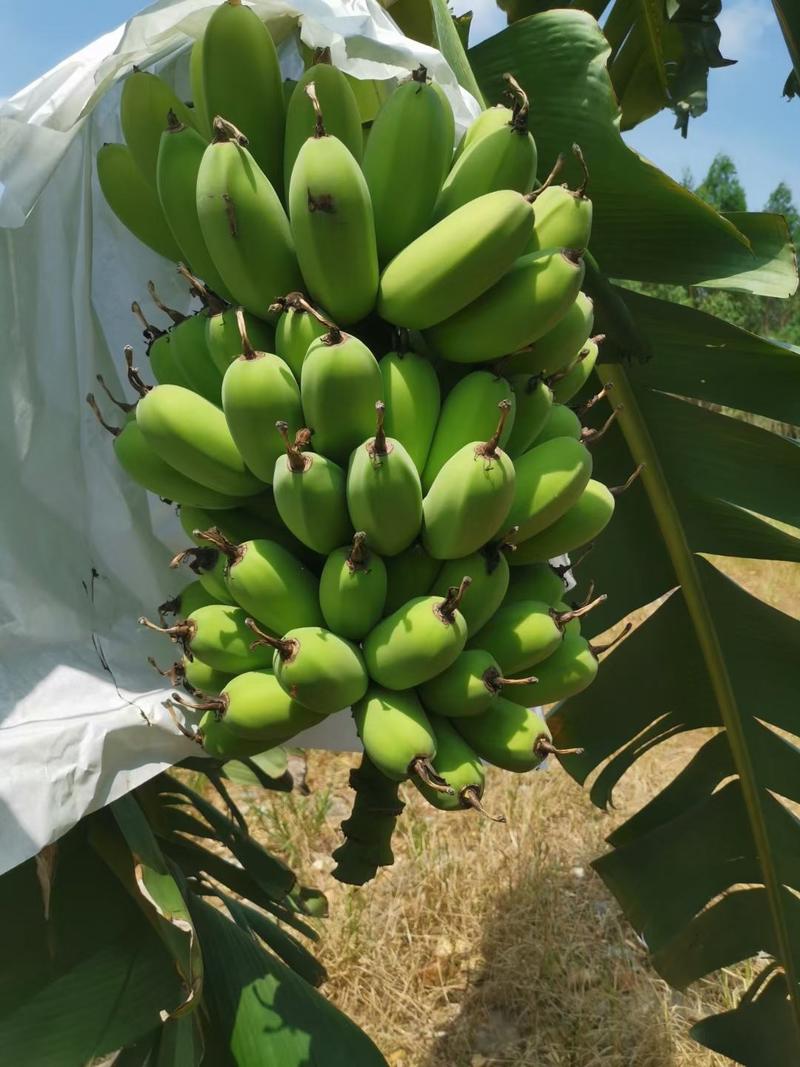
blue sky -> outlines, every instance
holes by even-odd
[[[663,113],[625,136],[631,146],[678,179],[687,166],[699,181],[716,152],[725,151],[734,158],[748,196],[748,207],[759,210],[774,186],[782,179],[792,187],[796,202],[800,202],[800,98],[788,104],[780,95],[790,64],[769,0],[725,0],[721,21],[723,54],[738,61],[737,66],[711,72],[709,113],[691,124],[687,141],[672,129],[672,116]],[[8,96],[99,35],[115,27],[140,8],[136,0],[40,0],[32,7],[7,1],[0,4],[0,37],[6,44],[0,75],[0,97]],[[455,0],[453,7],[458,11],[471,5],[474,12],[473,42],[493,34],[502,28],[505,20],[492,0]]]

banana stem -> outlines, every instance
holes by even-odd
[[[617,418],[619,414],[624,408],[621,404],[614,408],[604,424],[598,429],[594,429],[584,428],[581,433],[581,441],[585,446],[590,447],[600,441]]]
[[[198,730],[193,731],[184,726],[177,716],[173,703],[169,700],[164,700],[162,705],[167,711],[175,726],[182,735],[202,746],[203,741],[202,732]]]
[[[128,413],[135,410],[136,404],[118,400],[114,397],[101,374],[97,374],[96,379],[110,401],[123,412]]]
[[[575,196],[582,199],[586,197],[586,192],[589,181],[589,170],[582,150],[577,143],[573,143],[572,147],[572,151],[583,171],[583,180],[575,191]]]
[[[476,786],[467,786],[459,793],[459,798],[463,807],[468,807],[473,809],[483,816],[497,823],[507,823],[506,816],[502,814],[496,815],[490,814],[483,806],[481,802],[481,795]]]
[[[642,461],[634,470],[628,478],[625,483],[619,486],[609,488],[609,491],[615,498],[627,491],[639,477],[647,465]]]
[[[435,791],[450,795],[454,795],[455,791],[447,783],[435,770],[429,758],[420,756],[412,760],[407,769],[410,776],[416,774],[424,784]]]
[[[338,327],[308,300],[302,292],[294,291],[277,299],[269,308],[270,312],[277,313],[288,310],[309,314],[331,331],[337,331]]]
[[[196,574],[200,575],[212,569],[216,563],[220,552],[215,548],[193,546],[180,552],[173,557],[169,564],[170,568],[175,569],[184,563],[188,564],[189,568]]]
[[[305,92],[311,101],[315,116],[314,138],[317,139],[327,136],[321,106],[316,91],[315,81],[311,81],[305,85]]]
[[[569,572],[580,566],[595,547],[596,542],[592,541],[587,544],[578,558],[565,565],[550,565],[562,579]]]
[[[601,400],[606,397],[613,388],[613,383],[609,383],[601,388],[596,394],[583,403],[573,406],[572,409],[580,419]]]
[[[152,386],[147,385],[141,377],[138,369],[133,364],[134,351],[130,345],[126,345],[123,350],[126,367],[126,375],[129,383],[139,395],[142,399],[152,388]]]
[[[226,305],[204,282],[192,273],[184,263],[179,263],[177,267],[178,274],[188,283],[191,295],[200,300],[204,308],[213,314],[223,311]]]
[[[263,632],[253,618],[247,617],[244,622],[257,638],[249,647],[251,651],[262,645],[267,645],[275,649],[284,661],[292,658],[298,652],[298,642],[293,639],[287,640],[276,638]]]
[[[385,410],[385,404],[382,400],[375,403],[376,415],[376,433],[368,447],[368,450],[372,456],[384,456],[388,454],[387,441],[384,428]]]
[[[496,457],[499,441],[512,406],[510,399],[504,399],[499,402],[500,415],[496,429],[491,438],[486,442],[481,444],[475,449],[476,455],[482,456],[489,459]]]
[[[366,542],[367,534],[363,531],[359,531],[354,534],[351,548],[347,559],[347,563],[351,571],[365,569],[369,557],[369,553]]]
[[[436,612],[442,621],[451,624],[454,618],[454,614],[460,605],[466,590],[472,582],[472,578],[468,576],[464,576],[458,586],[451,586],[448,591],[447,597],[438,605]]]
[[[593,656],[597,658],[603,653],[611,649],[625,637],[629,633],[633,626],[632,622],[627,622],[620,633],[615,637],[609,641],[603,644],[597,645],[590,643],[589,648]]]
[[[186,127],[179,119],[172,108],[168,109],[167,119],[166,132],[175,133],[182,131]]]
[[[100,410],[93,393],[89,392],[86,397],[86,402],[89,405],[98,421],[104,429],[110,433],[114,437],[121,435],[122,429],[114,426],[106,422]]]
[[[564,612],[551,612],[557,626],[562,629],[569,622],[573,620],[582,618],[607,600],[607,594],[602,594],[593,600],[581,606],[581,607]]]
[[[212,697],[207,694],[197,691],[198,695],[200,699],[193,703],[188,701],[177,692],[172,693],[170,699],[182,707],[192,711],[213,711],[216,718],[221,718],[227,709],[229,701],[226,695],[220,695],[220,697]]]
[[[244,133],[232,123],[220,116],[216,116],[213,120],[212,125],[213,134],[212,143],[216,144],[233,141],[245,148],[249,143],[248,139]]]
[[[551,170],[543,182],[534,190],[530,193],[526,194],[525,198],[530,203],[534,203],[540,194],[546,189],[552,185],[562,169],[565,161],[565,157],[563,153],[559,153]]]
[[[546,737],[542,736],[535,742],[534,751],[537,755],[544,757],[548,755],[554,755],[558,757],[562,757],[570,755],[583,755],[584,749],[579,747],[562,749],[555,746]]]
[[[411,76],[412,80],[421,84],[426,84],[428,80],[428,72],[426,67],[421,63],[412,73]]]
[[[138,302],[134,300],[131,305],[131,311],[139,321],[143,328],[143,334],[149,345],[159,337],[164,335],[165,331],[148,322]]]
[[[196,529],[192,531],[192,536],[209,542],[218,551],[225,555],[231,564],[238,562],[244,555],[241,545],[235,543],[226,538],[219,528],[215,526],[203,531]]]
[[[314,65],[320,64],[327,65],[332,65],[331,51],[329,47],[323,47],[315,48],[312,54],[312,61]]]
[[[583,601],[578,604],[573,604],[573,607],[582,607],[587,605],[592,599],[595,589],[595,579],[590,579],[589,587]]]
[[[172,664],[169,669],[165,670],[160,667],[153,657],[149,656],[147,658],[148,662],[156,671],[160,675],[168,679],[171,686],[175,687],[181,684],[185,681],[185,670],[181,662],[177,661]]]
[[[154,283],[151,279],[147,284],[148,293],[158,309],[168,316],[174,324],[178,324],[185,320],[187,316],[176,310],[165,305],[157,291]]]
[[[284,441],[289,465],[290,469],[295,473],[304,473],[308,468],[309,464],[306,457],[304,457],[297,443],[297,439],[293,444],[289,439],[288,432],[288,423],[282,420],[280,420],[275,423],[277,429]],[[309,434],[309,439],[311,431],[304,431]],[[302,431],[298,431],[298,438]]]
[[[535,676],[530,676],[523,678],[506,678],[502,676],[498,676],[495,680],[495,684],[501,689],[507,686],[523,686],[538,683],[539,679]]]
[[[527,133],[529,109],[530,109],[529,98],[518,82],[509,72],[503,73],[503,78],[509,87],[506,94],[512,98],[512,118],[509,124],[514,131],[522,134]]]
[[[169,627],[158,626],[150,621],[146,617],[142,616],[138,620],[139,625],[142,625],[155,632],[167,635],[173,640],[184,645],[191,641],[195,634],[197,629],[196,624],[190,620],[183,620]]]
[[[258,354],[249,339],[247,332],[244,310],[240,305],[235,310],[235,316],[243,351],[244,358],[248,361],[255,359]]]

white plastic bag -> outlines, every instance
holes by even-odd
[[[129,310],[132,298],[147,304],[146,281],[154,278],[167,303],[186,311],[189,302],[172,266],[136,242],[109,211],[98,189],[93,161],[102,142],[122,140],[118,117],[120,80],[133,64],[158,70],[188,98],[188,49],[215,7],[200,0],[162,0],[70,58],[0,107],[0,318],[5,336],[0,413],[0,452],[3,474],[0,579],[0,873],[25,860],[80,819],[198,749],[179,734],[160,703],[166,695],[145,659],[150,654],[166,665],[171,657],[168,642],[144,631],[135,622],[189,580],[168,570],[167,559],[186,542],[171,509],[134,486],[115,463],[111,441],[84,404],[99,371],[119,394],[122,345],[133,342],[143,369],[146,365],[137,327]],[[438,52],[403,36],[386,12],[372,0],[299,0],[291,6],[281,0],[256,0],[253,6],[276,35],[285,76],[301,70],[296,41],[298,18],[305,43],[330,48],[335,65],[358,78],[403,77],[422,62],[448,94],[461,130],[479,110]],[[357,744],[349,715],[341,713],[302,737],[310,745],[348,750]]]

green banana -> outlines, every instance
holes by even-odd
[[[131,303],[131,310],[143,327],[143,336],[147,344],[146,353],[149,360],[151,373],[158,384],[174,384],[189,389],[191,386],[176,361],[172,344],[171,331],[164,331],[148,322],[137,300]],[[183,321],[183,315],[179,321]]]
[[[505,816],[491,816],[481,804],[485,783],[485,775],[480,759],[456,730],[446,720],[433,715],[429,719],[436,743],[436,755],[432,762],[435,773],[450,787],[452,794],[431,787],[421,780],[414,779],[414,785],[433,807],[443,811],[475,810],[497,822],[505,822]]]
[[[453,162],[455,163],[467,149],[496,130],[503,129],[511,123],[513,116],[512,108],[502,105],[497,105],[486,109],[472,122],[465,132],[457,146]]]
[[[257,755],[265,749],[264,743],[259,741],[250,741],[235,734],[212,712],[207,712],[201,720],[195,738],[202,746],[208,756],[224,761],[246,759]]]
[[[498,696],[489,711],[479,716],[457,720],[457,730],[477,754],[491,764],[508,771],[520,773],[532,770],[539,765],[554,751],[551,734],[543,718],[538,713]]]
[[[416,329],[426,329],[456,314],[493,286],[508,270],[521,254],[530,231],[532,209],[525,197],[511,190],[503,190],[484,195],[458,209],[425,232],[395,256],[381,274],[376,311],[387,321],[398,326]]]
[[[281,75],[277,52],[269,31],[253,10],[241,4],[241,0],[226,0],[214,11],[206,27],[202,48],[202,81],[207,117],[212,120],[219,115],[236,126],[247,137],[255,163],[264,173],[278,195],[282,193],[284,120],[285,113]],[[279,291],[288,291],[290,284]]]
[[[530,669],[553,653],[563,640],[565,628],[572,620],[581,618],[606,600],[604,595],[577,608],[561,612],[540,601],[519,601],[503,604],[477,637],[470,642],[470,647],[478,647],[491,653],[497,661],[505,677],[509,678],[516,674]]]
[[[511,405],[498,443],[504,450],[512,433],[516,415],[516,400],[508,380],[489,371],[482,370],[469,373],[456,384],[445,398],[431,444],[422,476],[423,489],[427,492],[445,463],[459,450],[471,442],[490,437],[495,427],[497,406],[506,399]]]
[[[643,468],[638,467],[624,485],[609,489],[601,482],[590,479],[576,502],[552,524],[531,537],[518,541],[512,560],[514,566],[535,562],[542,562],[585,545],[594,540],[610,522],[614,512],[616,496],[627,489]]]
[[[213,290],[226,299],[231,298],[205,244],[197,213],[196,189],[198,172],[208,141],[195,128],[182,124],[171,109],[167,118],[166,128],[161,136],[156,169],[156,186],[159,200],[171,233],[181,251],[183,259],[193,272],[201,276]]]
[[[366,533],[360,531],[355,534],[352,544],[335,550],[327,558],[319,583],[319,603],[326,626],[339,635],[353,641],[361,641],[383,616],[387,586],[386,568],[382,558],[369,548]]]
[[[210,712],[221,720],[227,730],[242,739],[260,743],[262,749],[283,744],[300,732],[320,722],[320,716],[290,697],[282,687],[271,670],[253,670],[241,674],[231,679],[216,697],[208,697],[204,694],[198,694],[194,702],[190,703],[174,693],[172,699],[179,705],[190,710]]]
[[[179,643],[185,654],[197,657],[213,669],[235,675],[245,671],[265,669],[271,666],[273,658],[272,650],[259,645],[252,646],[252,633],[245,622],[247,615],[241,608],[222,604],[213,604],[196,609],[191,615],[169,627],[157,626],[142,616],[139,620],[140,624],[150,629],[167,635]]]
[[[326,334],[331,327],[331,323],[324,319],[320,314],[305,298],[302,293],[295,292],[278,299],[277,303],[281,311],[275,331],[275,351],[289,366],[297,381],[301,380],[302,367],[311,344]]]
[[[204,153],[197,176],[196,197],[197,212],[204,241],[224,284],[238,302],[259,318],[269,318],[271,305],[283,294],[300,286],[300,275],[289,221],[275,189],[248,149],[239,129],[218,115],[213,122],[214,136]]]
[[[561,247],[584,249],[588,246],[592,225],[592,202],[586,195],[588,172],[580,149],[573,145],[573,149],[584,171],[584,179],[578,190],[570,190],[565,185],[559,186],[549,185],[534,194],[533,226],[527,251],[536,251]]]
[[[453,113],[445,96],[428,83],[426,67],[421,66],[411,75],[411,80],[399,86],[384,103],[374,120],[364,155],[363,168],[373,205],[379,261],[384,265],[415,239],[430,225],[434,207],[448,169],[452,154],[453,138],[450,128]]]
[[[141,242],[164,258],[176,262],[181,258],[182,253],[171,233],[155,190],[143,177],[136,164],[129,148],[124,145],[105,143],[97,153],[96,161],[98,181],[105,200],[120,222]]]
[[[237,320],[237,308],[230,307],[209,316],[206,323],[206,344],[212,360],[223,377],[229,367],[243,352],[242,341]],[[258,352],[275,352],[275,332],[271,325],[243,310],[246,333],[254,349]]]
[[[531,190],[535,179],[537,166],[537,148],[528,128],[529,105],[527,96],[514,79],[506,73],[505,78],[511,87],[514,98],[511,121],[484,134],[462,151],[445,180],[433,213],[434,220],[439,221],[458,208],[484,194],[503,189],[512,189],[522,194]]]
[[[334,633],[316,626],[299,627],[290,630],[280,639],[261,632],[252,618],[247,623],[256,635],[254,646],[274,649],[273,670],[279,683],[292,698],[319,715],[327,715],[354,704],[363,697],[368,685],[368,677],[361,654],[355,645]]]
[[[242,354],[229,365],[222,382],[222,406],[230,433],[247,466],[262,482],[271,484],[277,460],[283,453],[282,441],[271,429],[279,418],[286,420],[291,433],[295,434],[303,424],[299,387],[287,364],[278,356],[268,352],[255,350],[250,342],[242,309],[238,308],[236,313]]]
[[[363,654],[370,676],[380,685],[389,689],[407,689],[421,684],[447,668],[463,649],[467,638],[466,621],[458,608],[471,579],[465,575],[458,587],[451,587],[446,598],[427,596],[415,598],[377,624],[363,641]]]
[[[427,331],[426,338],[437,355],[442,358],[464,363],[486,362],[514,352],[541,337],[559,321],[575,301],[583,280],[585,267],[580,253],[565,249],[522,256],[495,285],[466,307]]]
[[[626,635],[632,627],[629,622],[615,638],[601,645],[590,643],[578,633],[566,633],[563,642],[553,654],[537,666],[538,683],[535,688],[535,698],[532,687],[521,686],[509,691],[509,700],[525,705],[534,701],[540,705],[552,704],[575,695],[589,686],[597,676],[599,665],[599,655],[607,651]]]
[[[180,503],[213,509],[234,507],[241,502],[239,498],[223,493],[194,481],[165,462],[146,438],[136,420],[129,421],[121,428],[110,425],[103,419],[94,397],[90,392],[86,399],[101,424],[114,438],[114,450],[118,462],[132,480],[157,496]]]
[[[579,292],[574,302],[555,326],[525,349],[507,357],[503,362],[502,369],[505,374],[526,373],[531,374],[554,373],[572,361],[590,337],[594,322],[593,302],[585,293]]]
[[[181,551],[174,556],[170,562],[170,567],[174,569],[186,563],[215,602],[222,604],[228,604],[232,599],[228,593],[225,580],[225,557],[215,549],[195,544],[195,546]]]
[[[215,526],[203,531],[195,530],[194,535],[217,550],[227,565],[223,568],[223,580],[227,596],[268,629],[280,634],[302,626],[317,626],[323,623],[318,596],[318,583],[315,576],[278,543],[263,538],[251,539],[239,544],[232,542]]]
[[[508,516],[509,525],[518,527],[511,539],[517,545],[552,524],[574,504],[583,492],[591,476],[593,463],[591,455],[581,443],[570,437],[560,437],[535,446],[516,460],[516,477],[514,498]]]
[[[139,402],[137,409],[137,424],[148,444],[176,470],[221,494],[247,496],[263,491],[263,485],[246,467],[227,426],[223,412],[201,396],[175,385],[159,385],[150,390]],[[184,497],[179,502],[210,506],[202,501],[190,501]]]
[[[206,341],[206,327],[209,315],[204,311],[200,311],[186,318],[170,331],[170,351],[171,357],[183,376],[189,383],[190,389],[219,409],[221,402],[222,375],[212,359]]]
[[[370,350],[354,335],[344,333],[334,327],[310,345],[302,370],[300,389],[303,410],[306,421],[314,432],[314,448],[338,463],[345,463],[353,450],[373,433],[375,404],[382,400],[382,380],[378,364]]]
[[[383,392],[385,404],[385,429],[388,436],[402,443],[420,474],[424,471],[440,412],[440,386],[435,370],[428,359],[410,350],[403,351],[399,350],[387,353],[380,361],[379,366],[383,383]]]
[[[196,127],[191,109],[182,103],[163,79],[153,73],[142,71],[134,66],[133,72],[124,79],[120,104],[120,118],[125,141],[142,176],[154,190],[156,186],[157,161],[162,133],[167,125],[170,110],[184,126]]]
[[[435,786],[447,788],[433,770],[431,762],[436,753],[436,742],[431,725],[417,697],[412,691],[402,692],[392,691],[373,685],[352,709],[357,731],[369,759],[380,772],[393,781],[402,781],[407,778],[417,776]]]
[[[346,325],[364,318],[374,307],[378,286],[378,265],[374,222],[369,192],[363,173],[349,150],[338,138],[327,134],[313,81],[304,86],[317,116],[314,134],[302,145],[293,169],[288,198],[291,227],[300,267],[309,292],[337,322]],[[298,286],[284,286],[283,293]]]
[[[217,598],[210,594],[199,579],[189,583],[174,597],[170,598],[158,607],[159,618],[163,621],[165,615],[170,614],[185,618],[198,608],[219,602]]]
[[[442,565],[440,561],[430,556],[419,541],[415,541],[411,546],[397,556],[388,558],[385,562],[387,574],[387,590],[384,615],[390,615],[412,599],[423,596],[428,593]]]
[[[585,344],[572,365],[568,365],[549,379],[549,384],[552,390],[555,401],[562,404],[567,404],[580,390],[588,380],[597,361],[599,353],[599,345],[604,341],[604,335],[597,335]]]
[[[583,429],[580,419],[572,409],[562,404],[556,403],[551,406],[547,419],[537,435],[534,443],[536,447],[554,439],[569,437],[577,440],[581,440]]]
[[[504,604],[528,600],[543,602],[551,607],[565,596],[565,582],[558,569],[546,562],[532,564],[517,568],[514,573],[514,581],[510,583],[505,597]]]
[[[272,491],[265,485],[265,492],[247,499],[246,512],[253,516],[258,524],[254,535],[264,537],[281,545],[314,574],[320,574],[324,561],[322,556],[309,548],[292,534],[281,518]],[[218,512],[211,523],[205,523],[206,527],[215,523],[224,531],[224,527],[216,520],[220,517]],[[250,539],[249,537],[238,538],[239,541]],[[235,536],[231,540],[238,540]]]
[[[499,446],[498,442],[511,407],[510,400],[500,401],[501,415],[494,435],[486,442],[474,441],[460,448],[444,465],[436,476],[423,501],[423,526],[422,541],[429,554],[440,559],[453,559],[469,555],[490,541],[505,523],[515,495],[515,471],[513,462]]]
[[[306,140],[314,136],[316,124],[316,116],[313,104],[305,90],[306,85],[313,83],[322,112],[325,117],[326,129],[346,147],[357,162],[361,161],[363,142],[360,113],[355,96],[345,75],[329,63],[319,62],[306,70],[294,87],[287,106],[283,160],[284,188],[289,190],[292,171],[299,153]]]
[[[552,392],[546,382],[538,375],[519,374],[510,378],[509,383],[516,401],[516,413],[511,433],[505,445],[505,449],[512,458],[522,455],[540,435],[550,419],[553,402]]]
[[[474,636],[487,622],[503,602],[509,585],[510,575],[509,566],[501,545],[492,542],[471,555],[445,562],[429,589],[432,594],[445,595],[450,586],[458,584],[461,575],[468,574],[473,578],[470,594],[461,608],[462,613],[467,623],[469,636]]]
[[[191,49],[189,67],[191,88],[193,100],[193,116],[198,129],[208,142],[212,136],[211,123],[206,104],[203,80],[203,37],[195,39]]]
[[[422,491],[418,472],[409,454],[399,441],[386,436],[384,425],[385,406],[381,400],[374,405],[377,412],[376,434],[353,450],[348,467],[346,488],[349,514],[354,527],[365,531],[369,544],[384,556],[394,556],[408,548],[418,535],[422,524]]]
[[[281,422],[276,424],[285,441],[286,457],[280,457],[276,462],[273,479],[274,498],[281,519],[296,538],[315,552],[326,555],[353,536],[347,511],[345,471],[323,455],[301,451],[302,446],[310,440],[310,430],[300,431],[294,443],[289,440],[287,423]]]
[[[478,647],[462,651],[456,660],[444,671],[427,682],[419,688],[419,696],[426,709],[438,716],[457,718],[483,714],[493,703],[496,697],[508,686],[512,687],[535,684],[536,679],[532,677],[524,679],[505,679],[495,657]]]

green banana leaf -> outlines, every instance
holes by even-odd
[[[739,218],[740,228],[628,148],[619,133],[620,113],[605,64],[611,49],[595,20],[583,11],[556,10],[525,18],[469,51],[469,57],[488,104],[501,98],[504,71],[512,72],[532,99],[531,126],[539,148],[540,178],[549,170],[559,153],[567,152],[575,141],[582,147],[590,172],[589,192],[595,205],[591,249],[606,276],[632,280],[734,288],[771,296],[789,296],[797,289],[797,274],[788,250],[788,230],[779,216]],[[566,178],[574,187],[580,179],[576,162],[570,158],[565,169]]]
[[[655,355],[644,365],[603,364],[597,371],[619,410],[616,427],[595,449],[598,476],[612,484],[644,462],[640,483],[620,498],[610,535],[602,537],[579,568],[584,584],[590,575],[611,595],[589,627],[603,630],[648,603],[655,609],[603,662],[595,685],[554,709],[549,722],[559,745],[583,747],[584,754],[564,760],[564,768],[582,783],[592,775],[590,798],[601,808],[612,803],[614,786],[637,759],[663,741],[692,729],[713,731],[675,779],[608,838],[613,850],[594,865],[651,951],[653,965],[666,981],[679,988],[719,969],[765,952],[771,960],[737,1010],[702,1021],[692,1032],[699,1041],[750,1067],[797,1062],[800,1058],[800,825],[783,801],[800,802],[800,751],[789,735],[798,733],[796,668],[800,623],[764,603],[724,576],[705,554],[800,561],[800,449],[793,441],[745,419],[754,416],[800,424],[800,351],[769,343],[701,312],[625,291],[621,295]],[[737,410],[738,416],[710,410],[697,401]]]
[[[782,31],[792,63],[794,79],[793,83],[794,87],[800,79],[800,10],[794,0],[771,0]]]

